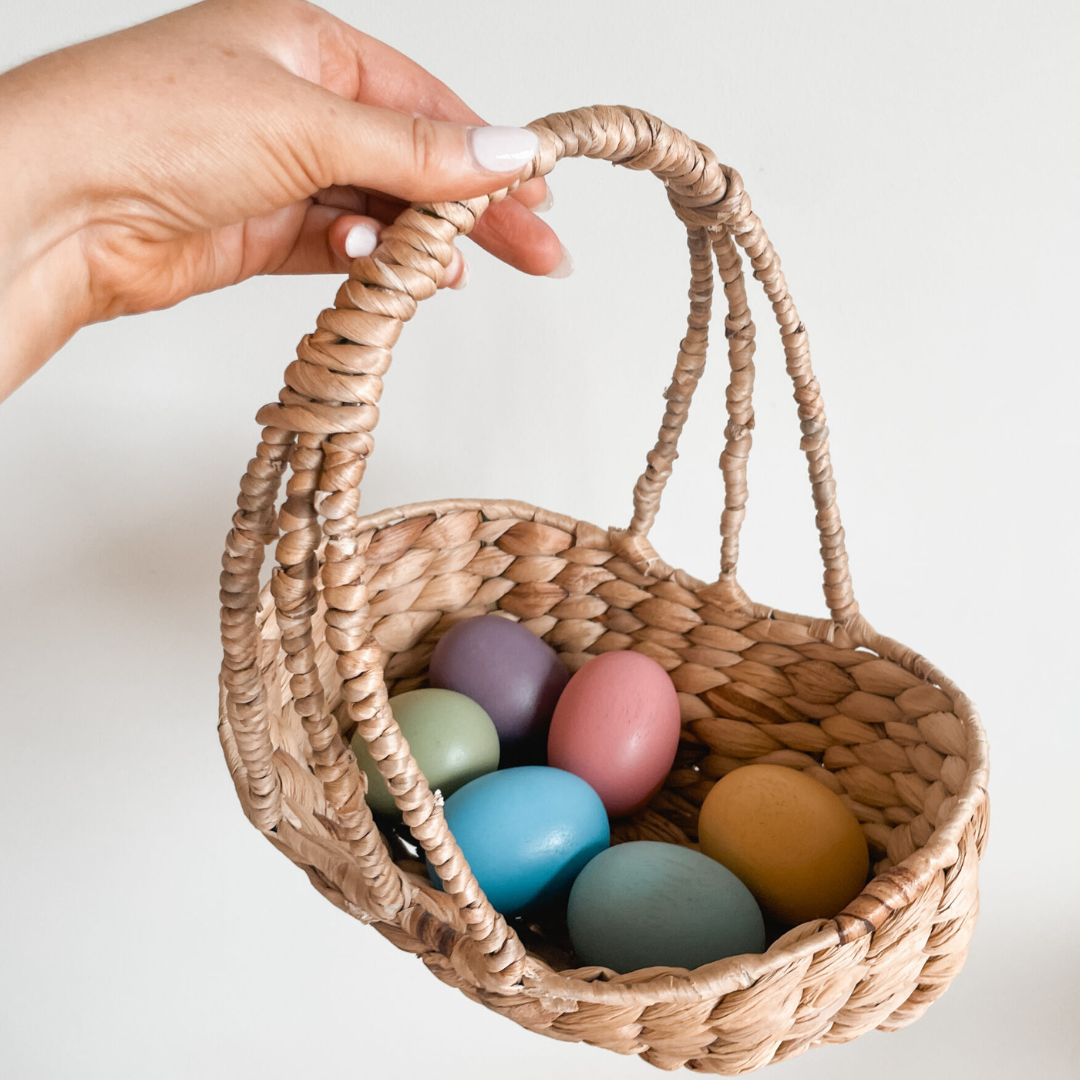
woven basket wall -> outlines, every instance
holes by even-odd
[[[880,1027],[892,1030],[910,1022],[944,991],[963,963],[978,912],[977,869],[987,834],[987,749],[978,717],[965,695],[926,659],[871,629],[853,598],[828,453],[828,431],[806,339],[774,252],[736,174],[704,147],[638,109],[593,107],[534,122],[541,148],[530,175],[546,174],[562,156],[588,156],[655,173],[687,231],[692,279],[687,333],[679,349],[659,439],[634,492],[634,516],[626,530],[608,530],[519,502],[453,499],[359,516],[359,493],[391,347],[420,300],[433,294],[450,260],[452,242],[508,191],[462,203],[416,205],[383,233],[378,250],[356,262],[335,303],[301,343],[278,402],[259,411],[263,437],[245,475],[223,562],[221,741],[247,817],[334,903],[418,957],[443,981],[537,1033],[640,1055],[655,1066],[733,1075]],[[659,968],[625,974],[577,965],[559,919],[505,921],[481,893],[387,707],[387,696],[424,685],[433,645],[455,621],[494,611],[519,621],[556,648],[572,671],[606,650],[632,649],[653,657],[670,673],[682,703],[683,733],[674,769],[650,807],[613,827],[613,840],[646,839],[694,845],[699,807],[718,776],[761,761],[803,770],[836,792],[860,820],[872,852],[874,877],[841,915],[792,928],[760,955],[731,958],[693,971]],[[737,584],[738,533],[746,501],[745,469],[751,441],[754,328],[747,304],[740,249],[748,256],[777,319],[795,392],[825,565],[826,620],[789,615],[750,601]],[[705,357],[715,263],[724,287],[729,366],[720,577],[708,584],[663,563],[647,539]],[[375,826],[349,740],[357,729],[368,742],[421,852]],[[267,588],[258,588],[264,548],[275,539],[277,563]],[[424,872],[424,851],[439,871],[445,891],[434,890]]]

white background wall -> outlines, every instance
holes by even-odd
[[[705,142],[740,170],[785,263],[825,391],[856,590],[872,623],[937,661],[979,704],[991,739],[993,826],[982,878],[983,912],[967,966],[950,991],[915,1027],[812,1052],[771,1072],[779,1078],[1074,1077],[1080,1074],[1080,948],[1075,930],[1080,891],[1071,788],[1078,772],[1076,488],[1079,21],[1074,3],[721,3],[371,4],[342,0],[328,7],[428,66],[492,122],[521,123],[549,112],[599,102],[642,106]],[[240,475],[256,440],[255,409],[275,397],[294,346],[337,290],[334,280],[264,279],[162,313],[86,329],[0,410],[0,666],[0,1073],[10,1078],[278,1078],[377,1075],[646,1077],[641,1062],[532,1035],[474,1005],[328,903],[243,820],[216,739],[218,560]],[[661,396],[684,325],[687,281],[682,233],[651,177],[574,161],[556,169],[552,218],[578,263],[569,281],[526,280],[468,244],[473,284],[426,303],[397,348],[365,492],[366,508],[457,494],[518,497],[606,525],[627,522],[630,492],[661,415]],[[754,598],[790,610],[823,613],[811,511],[789,387],[759,299],[758,416],[742,579]],[[707,577],[717,565],[724,356],[716,349],[653,540],[666,559]],[[137,1],[0,0],[0,67],[159,13],[172,5]]]

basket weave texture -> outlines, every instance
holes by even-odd
[[[359,494],[392,345],[421,300],[433,294],[451,259],[452,242],[512,189],[465,202],[414,205],[385,230],[374,254],[356,260],[335,301],[300,344],[278,401],[258,412],[263,437],[245,474],[223,562],[220,738],[245,814],[330,900],[422,960],[439,978],[532,1031],[639,1055],[657,1067],[735,1075],[792,1056],[817,1043],[848,1041],[875,1027],[893,1030],[913,1021],[944,991],[963,963],[978,910],[977,869],[987,836],[987,747],[978,716],[964,694],[926,659],[870,628],[854,600],[835,497],[824,412],[807,342],[778,261],[737,175],[700,144],[639,109],[596,106],[535,121],[541,149],[527,176],[547,174],[561,157],[587,156],[655,173],[687,232],[692,276],[687,333],[680,345],[658,441],[634,490],[634,513],[628,529],[605,529],[515,501],[452,499],[359,516]],[[572,671],[604,651],[630,649],[650,655],[669,672],[682,702],[683,732],[674,769],[650,807],[613,827],[613,840],[650,839],[694,846],[699,807],[716,779],[748,763],[773,763],[804,771],[836,792],[860,820],[874,859],[873,878],[840,915],[792,928],[760,955],[735,957],[691,971],[658,967],[626,974],[577,965],[555,927],[504,920],[481,892],[388,708],[388,695],[425,685],[428,660],[441,635],[458,620],[494,611],[519,621],[554,646]],[[829,619],[786,614],[751,601],[737,584],[738,535],[746,503],[746,463],[751,444],[754,328],[747,303],[740,250],[748,257],[778,322],[798,409],[821,542]],[[665,564],[647,541],[706,354],[715,264],[724,287],[729,362],[720,577],[709,584]],[[357,729],[366,739],[411,832],[441,876],[444,891],[433,889],[414,853],[375,826],[349,739]],[[264,548],[276,539],[276,564],[267,587],[258,587]]]

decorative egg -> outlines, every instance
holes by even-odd
[[[480,705],[464,695],[443,689],[418,689],[391,698],[388,705],[432,791],[439,789],[446,797],[471,781],[498,768],[500,756],[500,746],[497,732],[490,718]],[[368,783],[367,802],[374,811],[389,815],[399,814],[391,794],[363,738],[357,733],[350,743]]]
[[[480,885],[495,908],[507,916],[554,899],[567,891],[582,868],[610,843],[608,819],[598,795],[581,779],[564,771],[543,766],[526,766],[490,773],[467,784],[444,802],[445,819]],[[438,876],[429,864],[430,877],[438,885]]]
[[[834,917],[859,894],[868,877],[869,857],[866,840],[858,822],[835,793],[803,772],[781,766],[761,764],[738,768],[717,781],[700,809],[699,834],[701,851],[730,869],[748,886],[767,915],[783,923],[793,925],[813,919]]]
[[[656,661],[635,651],[605,652],[588,662],[570,679],[555,708],[548,739],[548,764],[582,777],[598,792],[610,816],[623,817],[640,809],[656,794],[672,767],[680,736],[680,709],[676,690],[666,672]]]
[[[504,744],[545,733],[557,700],[569,678],[569,673],[554,650],[524,626],[497,615],[485,615],[464,620],[451,627],[438,642],[430,660],[429,679],[432,686],[458,691],[479,703],[492,719]]]
[[[693,969],[730,956],[764,951],[766,940],[762,914],[750,891],[725,867],[692,849],[653,841],[631,841],[601,852],[580,872],[571,891],[567,916],[570,934],[576,952],[585,964],[607,967],[621,973],[657,966]]]

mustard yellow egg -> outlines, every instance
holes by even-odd
[[[832,791],[800,771],[781,766],[763,764],[740,767],[717,781],[699,811],[700,850],[732,871],[748,887],[766,914],[779,922],[794,925],[811,919],[835,917],[863,889],[869,868],[869,855],[864,835],[856,819]]]

